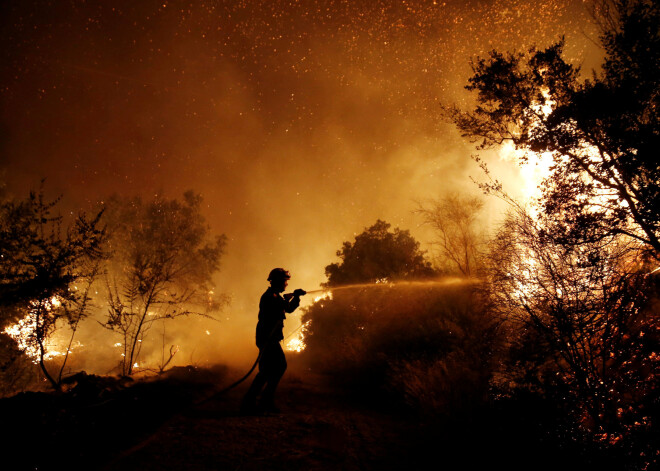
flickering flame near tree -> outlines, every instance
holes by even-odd
[[[302,352],[306,347],[305,340],[305,335],[309,327],[311,319],[300,326],[295,333],[296,335],[288,341],[285,347],[287,351]]]
[[[39,318],[38,313],[39,308],[48,311],[61,307],[61,302],[57,297],[53,296],[52,298],[42,301],[33,301],[30,303],[32,307],[25,316],[16,323],[5,328],[3,332],[15,340],[19,349],[23,352],[36,364],[39,362],[40,355],[38,343],[36,339],[36,330],[42,326],[37,324]],[[57,342],[53,339],[44,343],[44,359],[47,360],[60,356],[64,356],[66,352],[58,351]],[[83,346],[79,342],[78,347]]]
[[[529,214],[536,220],[539,216],[537,203],[542,195],[541,188],[542,184],[552,177],[555,164],[565,164],[570,156],[560,155],[556,152],[534,152],[528,149],[516,149],[512,141],[505,141],[502,145],[500,152],[500,158],[506,161],[518,162],[520,175],[524,183],[520,193],[523,205],[528,207]],[[610,190],[604,188],[602,182],[596,181],[585,172],[580,176],[585,185],[593,185],[597,192],[587,201],[583,201],[590,207],[596,209],[607,207],[627,207],[628,203],[620,198]],[[605,158],[601,153],[597,146],[583,141],[579,147],[574,150],[574,156],[583,160],[588,166],[597,167],[604,162]],[[540,92],[544,100],[531,106],[532,110],[538,117],[539,121],[536,126],[542,126],[541,121],[548,117],[554,110],[556,103],[551,97],[548,90],[544,89]],[[614,165],[610,169],[616,178],[620,178],[620,174]],[[529,131],[534,132],[535,126]],[[575,123],[568,123],[572,127]]]
[[[288,351],[301,352],[305,350],[306,346],[305,340],[305,335],[308,330],[311,320],[302,324],[290,335],[294,337],[286,343],[285,349]],[[333,298],[332,291],[328,290],[329,291],[322,291],[319,295],[315,297],[313,303],[321,302],[325,300],[330,300]]]
[[[541,194],[540,186],[544,180],[551,176],[554,161],[552,152],[539,153],[521,149],[517,149],[511,140],[507,140],[502,143],[499,155],[502,160],[518,163],[519,173],[523,181],[523,186],[520,190],[520,194],[523,204],[527,205],[537,201]],[[555,103],[550,97],[548,90],[544,90],[541,92],[544,99],[543,103],[538,103],[532,106],[533,111],[540,117],[544,118],[548,117],[553,110]],[[538,215],[537,208],[533,207],[530,210],[535,220]]]
[[[317,295],[314,299],[314,303],[327,299],[330,300],[332,299],[332,291],[324,291],[323,293],[318,296]]]
[[[512,142],[508,141],[503,143],[500,152],[500,158],[506,161],[519,162],[519,174],[522,180],[523,185],[519,190],[523,203],[527,204],[536,201],[541,195],[540,184],[551,175],[551,169],[554,161],[552,154],[548,152],[542,153],[538,153],[516,149]],[[536,208],[531,208],[530,210],[535,217],[539,215]],[[524,161],[521,159],[525,157]]]

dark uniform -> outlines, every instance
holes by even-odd
[[[285,313],[292,313],[300,305],[300,298],[291,294],[282,295],[270,286],[260,298],[258,321],[256,332],[256,344],[260,351],[259,371],[245,397],[243,406],[246,410],[255,405],[258,394],[263,390],[261,404],[265,410],[274,409],[274,394],[278,384],[287,367],[286,360],[280,342],[283,338],[283,322],[286,317]]]

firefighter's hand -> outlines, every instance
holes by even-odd
[[[294,296],[298,297],[302,296],[306,294],[306,291],[302,289],[295,289],[293,293]]]

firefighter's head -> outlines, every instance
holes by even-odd
[[[273,288],[279,292],[283,292],[286,288],[288,284],[288,281],[291,277],[288,271],[282,268],[275,268],[269,273],[268,280]]]

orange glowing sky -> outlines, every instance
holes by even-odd
[[[0,8],[2,65],[0,75],[0,166],[10,190],[21,197],[45,175],[49,194],[64,193],[67,206],[90,208],[112,193],[150,195],[157,192],[175,198],[191,187],[205,197],[207,218],[214,231],[227,234],[229,241],[217,289],[233,295],[233,303],[222,316],[226,325],[241,325],[251,346],[258,297],[266,286],[266,274],[276,265],[292,271],[291,287],[317,288],[340,245],[379,217],[418,236],[426,248],[427,238],[414,211],[416,202],[465,188],[474,191],[469,175],[480,176],[469,156],[475,151],[439,115],[440,103],[467,102],[463,89],[470,72],[469,60],[492,49],[525,51],[534,44],[543,46],[565,35],[568,55],[587,71],[597,66],[601,56],[593,42],[598,38],[587,11],[590,3],[581,0],[383,1],[360,0],[260,1],[25,1],[4,2]],[[516,184],[513,170],[500,166],[504,178]],[[208,342],[221,344],[225,340],[212,337]]]

